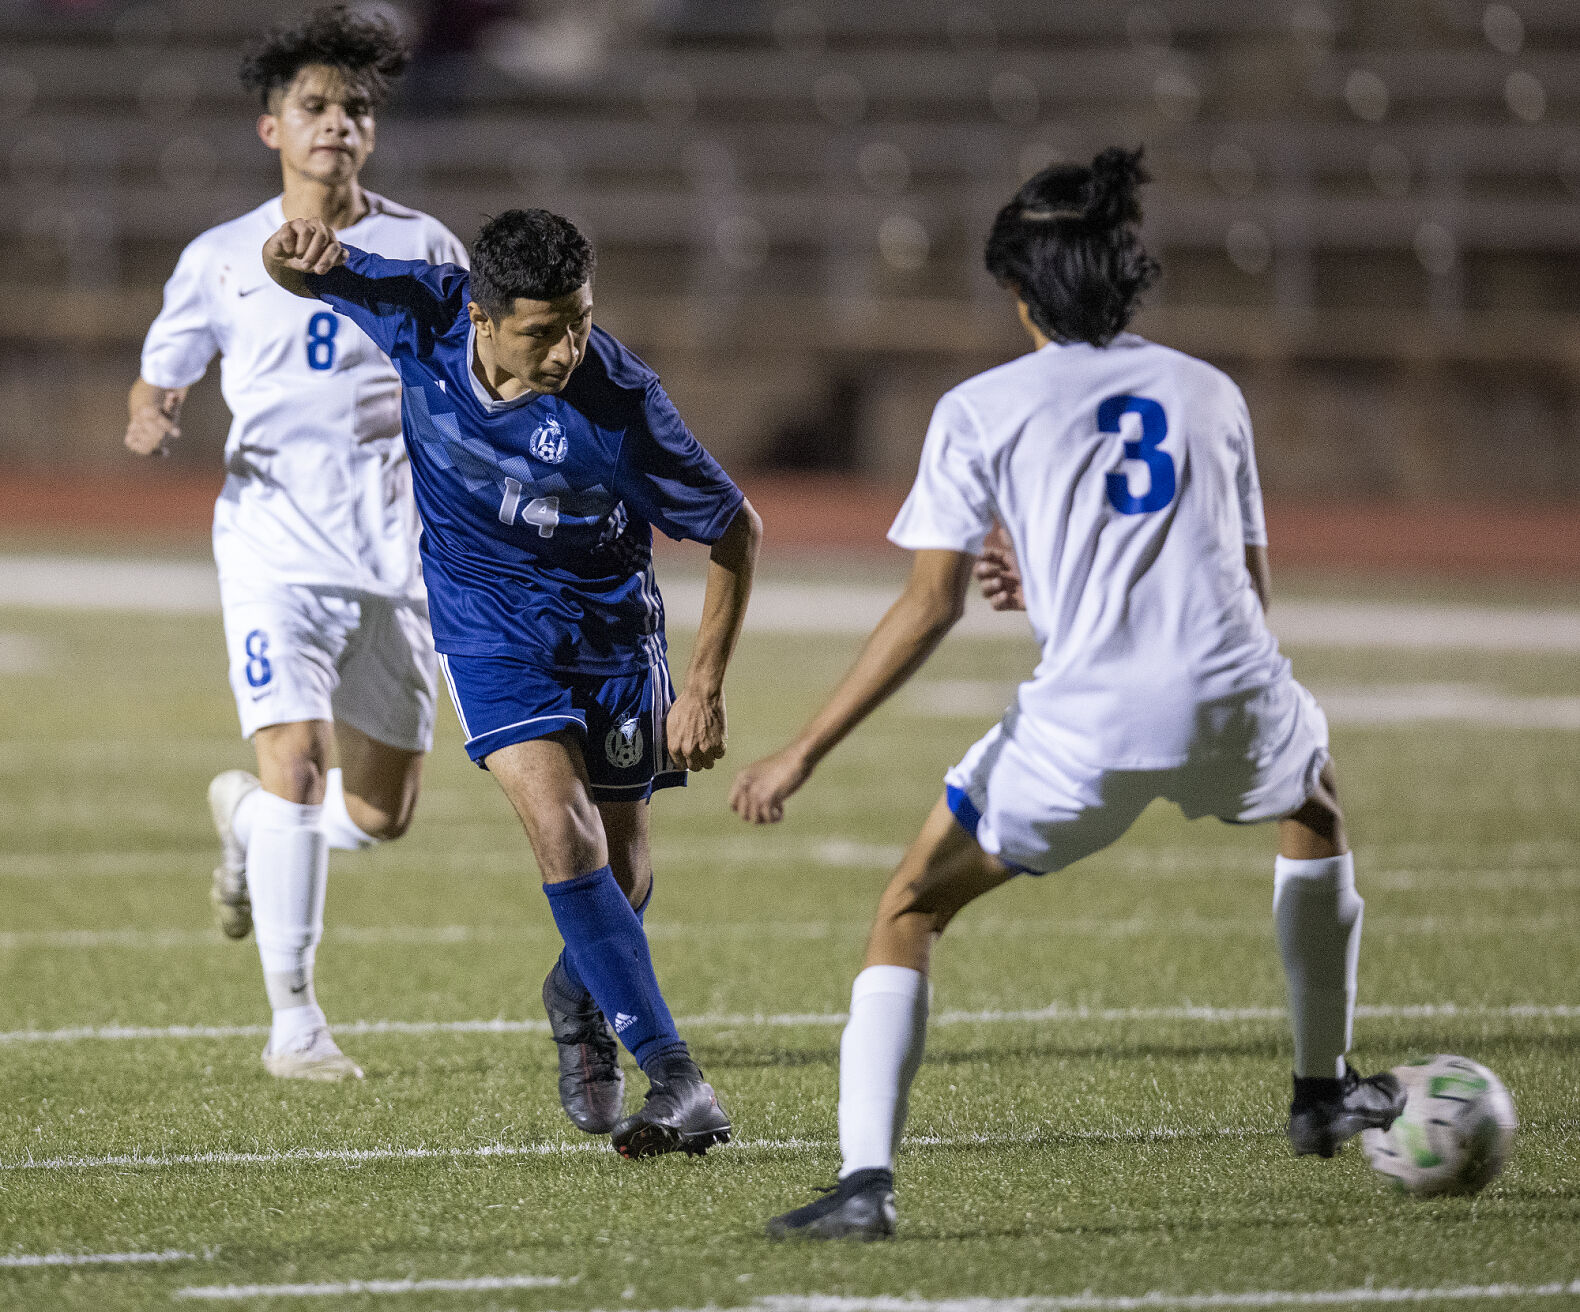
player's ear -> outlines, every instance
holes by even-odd
[[[256,128],[261,141],[270,149],[276,151],[280,149],[278,117],[267,111],[260,115],[257,121]]]
[[[492,322],[486,312],[475,301],[469,301],[467,308],[470,321],[482,335],[492,337]]]

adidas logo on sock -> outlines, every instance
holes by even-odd
[[[621,1012],[617,1012],[613,1021],[613,1027],[617,1033],[622,1033],[637,1021],[638,1017]]]

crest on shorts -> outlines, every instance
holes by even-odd
[[[620,769],[630,768],[641,760],[644,742],[639,721],[633,717],[610,730],[605,740],[605,753],[610,764]]]
[[[548,418],[534,431],[530,439],[529,448],[531,455],[542,462],[550,464],[559,464],[564,460],[568,449],[568,442],[564,428],[556,419]]]

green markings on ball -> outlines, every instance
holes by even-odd
[[[1472,1075],[1445,1074],[1432,1077],[1428,1087],[1429,1096],[1434,1098],[1446,1096],[1458,1099],[1472,1099],[1486,1092],[1490,1083],[1483,1077]]]
[[[1442,1164],[1443,1158],[1432,1148],[1425,1129],[1419,1122],[1401,1120],[1396,1127],[1396,1136],[1402,1148],[1417,1168],[1428,1169]]]

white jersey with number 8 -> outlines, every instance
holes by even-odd
[[[286,220],[278,197],[245,215],[206,231],[186,248],[165,288],[163,308],[146,336],[140,369],[143,380],[162,388],[186,388],[202,377],[215,353],[222,353],[221,388],[233,418],[225,448],[226,480],[214,514],[214,550],[222,582],[299,584],[341,588],[395,598],[421,594],[417,520],[400,424],[400,385],[394,367],[360,328],[317,301],[290,295],[271,281],[260,259],[264,243]],[[367,192],[368,215],[336,235],[387,257],[466,265],[465,248],[438,220]]]
[[[1211,365],[1130,334],[1105,347],[1056,343],[975,377],[946,394],[936,407],[913,488],[889,535],[902,548],[979,552],[995,520],[1004,523],[1018,557],[1028,617],[1041,647],[1041,661],[1011,712],[1025,720],[1016,736],[1067,761],[1100,770],[1173,769],[1227,741],[1225,720],[1259,691],[1295,684],[1262,615],[1245,560],[1245,545],[1267,542],[1248,413],[1237,386]]]

